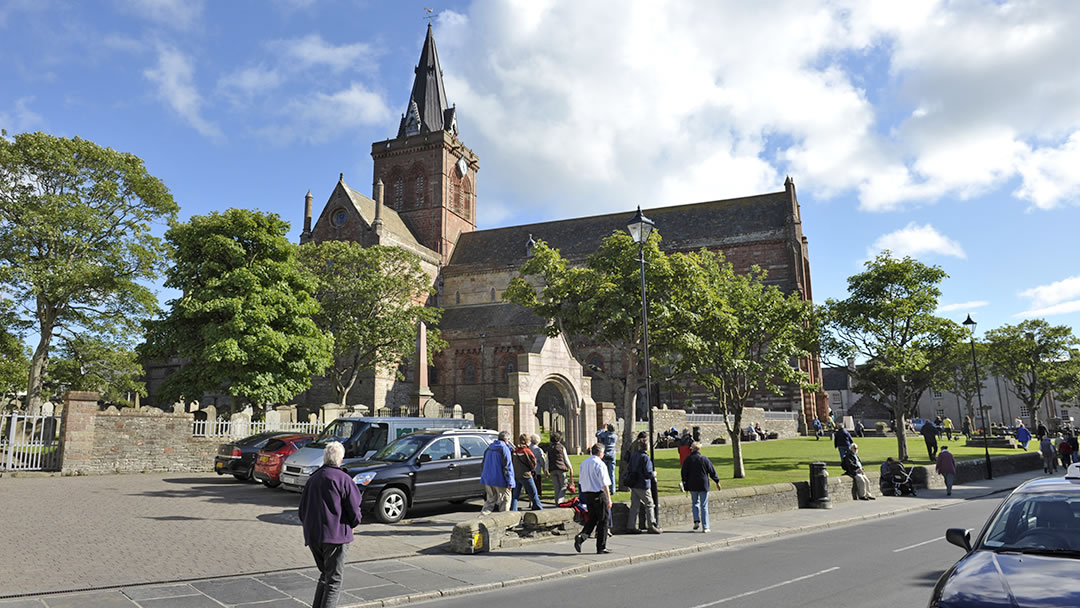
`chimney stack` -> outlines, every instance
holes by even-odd
[[[371,227],[378,233],[380,232],[383,224],[382,215],[384,200],[384,184],[380,177],[376,182],[374,190],[375,210],[375,217]]]

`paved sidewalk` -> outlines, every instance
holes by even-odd
[[[352,562],[346,566],[341,608],[379,607],[478,592],[670,557],[814,531],[914,511],[941,507],[955,502],[1013,488],[1026,479],[1038,476],[1033,472],[955,487],[953,497],[946,497],[943,490],[923,490],[918,497],[879,497],[877,501],[840,503],[828,510],[802,510],[716,521],[713,532],[707,535],[685,529],[669,529],[662,535],[613,536],[608,545],[615,552],[600,557],[589,551],[594,541],[587,541],[581,554],[574,553],[570,537],[563,542],[540,542],[510,551],[473,555],[455,555],[433,546],[404,557],[374,556],[367,549],[365,535],[361,531],[351,548]],[[276,572],[63,594],[0,600],[0,608],[129,608],[248,607],[277,608],[309,606],[318,574],[314,567]]]

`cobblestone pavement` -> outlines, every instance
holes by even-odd
[[[299,495],[250,483],[240,483],[230,476],[187,474],[143,474],[73,477],[2,477],[0,486],[0,597],[179,581],[311,567],[313,558],[304,546],[296,508]],[[479,505],[465,505],[413,511],[409,525],[387,526],[366,521],[358,530],[363,539],[353,545],[350,561],[410,555],[446,542],[454,523],[477,513]]]

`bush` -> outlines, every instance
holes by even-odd
[[[875,424],[877,431],[881,432],[885,432],[889,430],[888,424],[886,422],[880,421]]]

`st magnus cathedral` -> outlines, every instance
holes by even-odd
[[[477,231],[479,156],[459,138],[457,108],[448,105],[436,45],[429,24],[410,97],[394,138],[372,143],[373,173],[370,197],[347,185],[343,174],[319,214],[313,215],[312,196],[307,194],[301,243],[341,240],[403,247],[417,255],[438,292],[431,304],[445,309],[439,328],[450,346],[425,365],[417,358],[403,368],[405,381],[392,372],[369,374],[350,394],[349,403],[363,404],[375,411],[422,408],[424,401],[459,405],[485,426],[523,432],[534,431],[537,419],[548,420],[567,434],[570,445],[582,445],[596,427],[602,407],[622,411],[622,394],[588,370],[622,369],[618,354],[603,346],[544,336],[544,322],[522,307],[502,301],[503,291],[527,259],[530,239],[544,240],[572,262],[582,262],[612,231],[623,230],[632,213],[610,214]],[[803,236],[799,206],[793,181],[788,177],[781,192],[642,210],[661,227],[664,251],[722,250],[737,271],[746,272],[754,263],[768,271],[769,282],[811,301],[812,293],[807,237]],[[756,399],[755,407],[801,413],[807,419],[827,413],[825,395],[791,388],[781,396]],[[680,407],[689,402],[701,409],[710,406],[708,396],[684,385],[654,384],[650,402]],[[311,389],[295,398],[299,407],[312,410],[335,398],[331,384],[318,378]],[[819,361],[803,360],[799,365],[816,382],[821,375]]]

